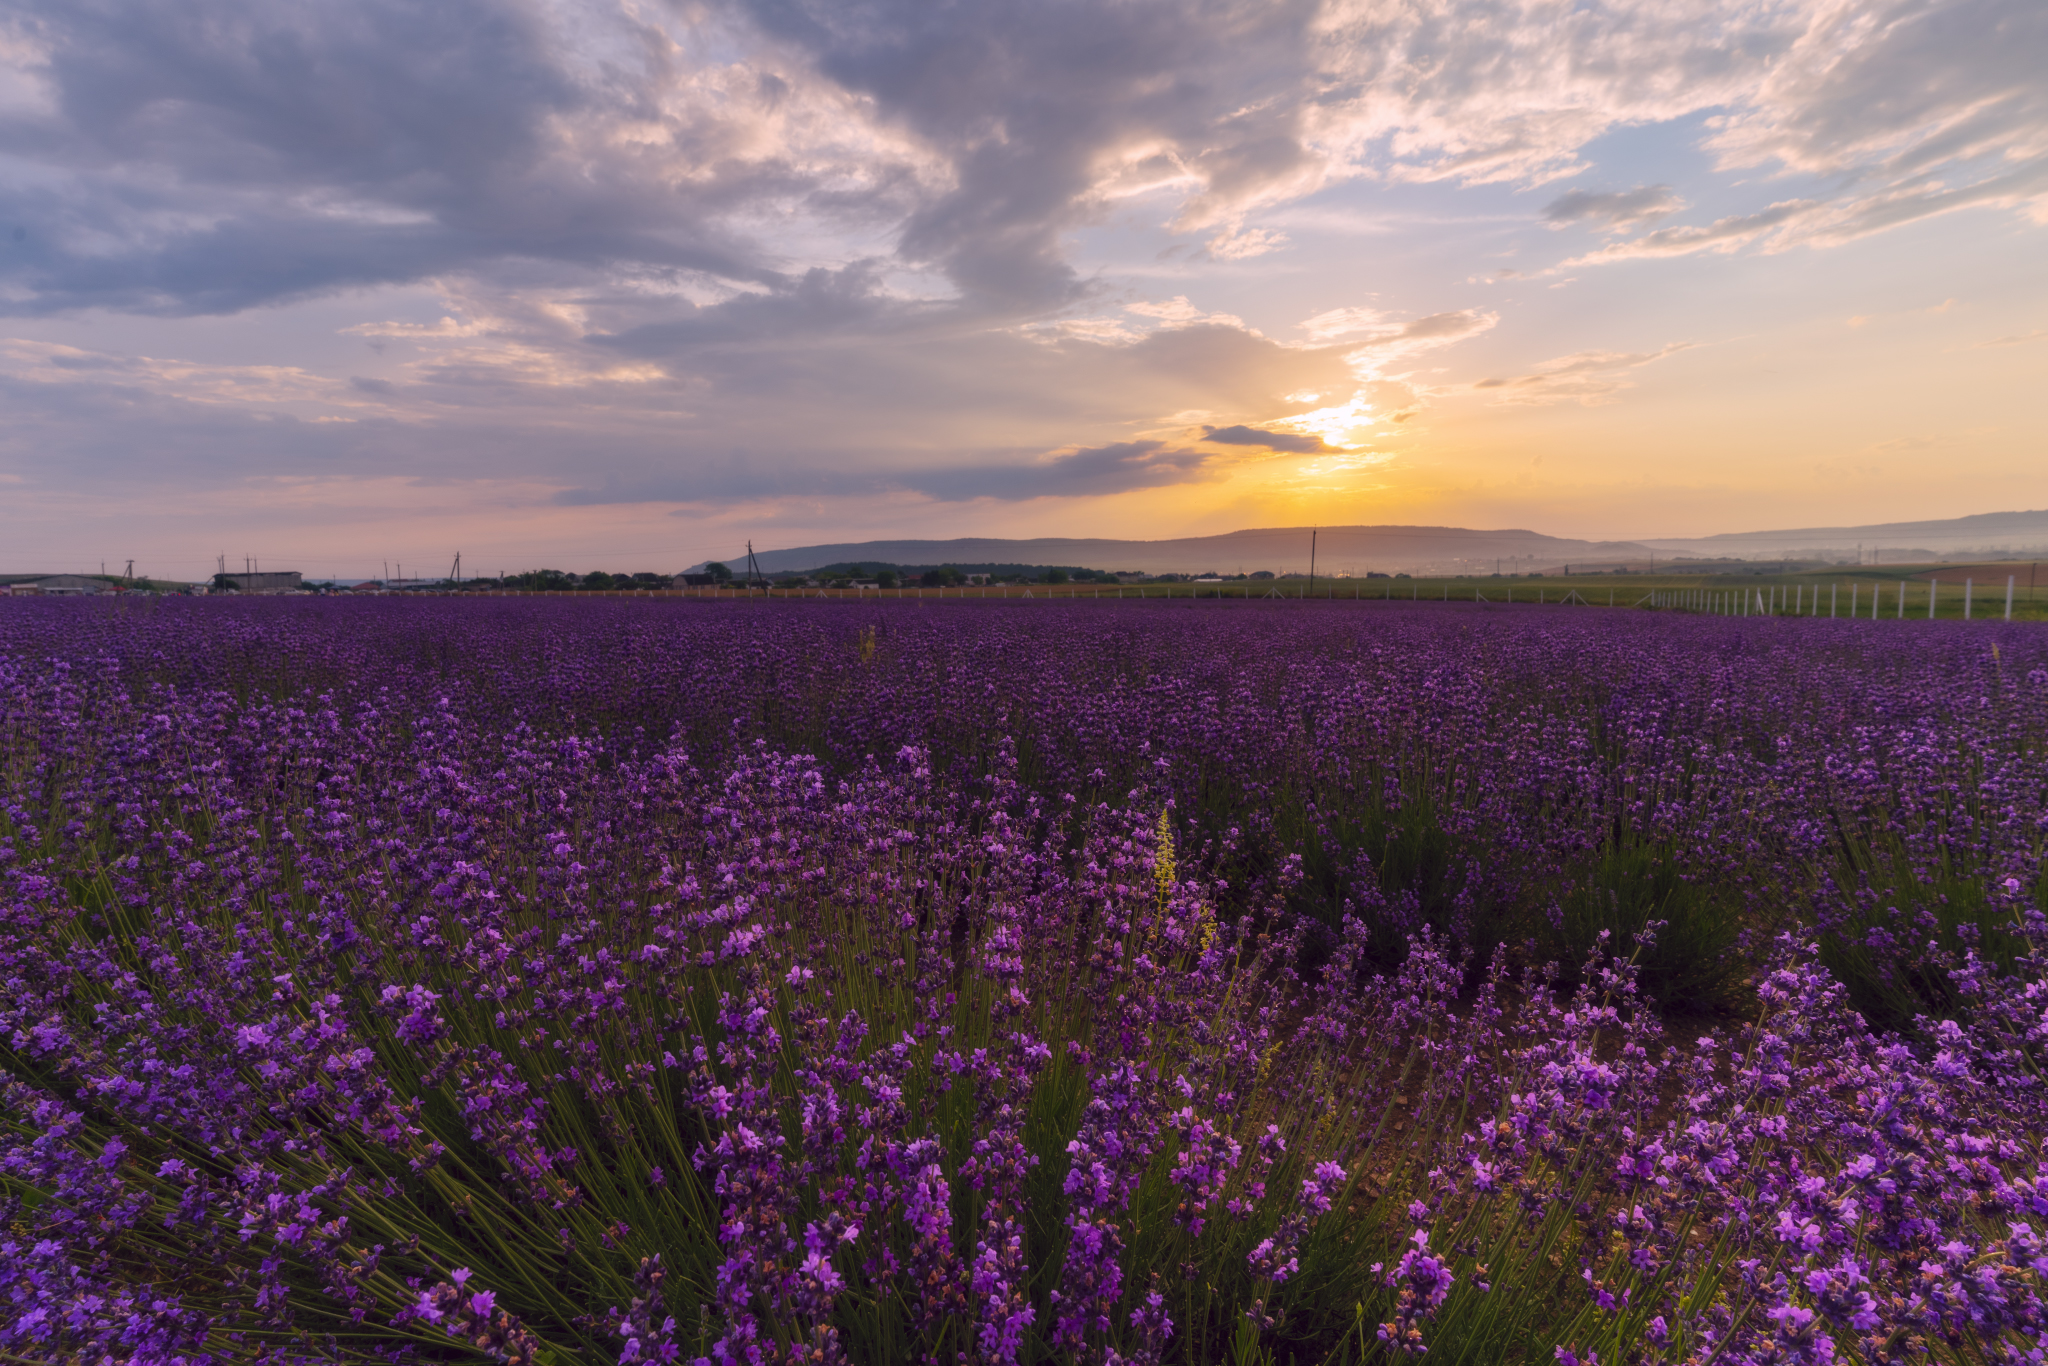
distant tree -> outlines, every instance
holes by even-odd
[[[1043,581],[1048,584],[1063,584],[1069,582],[1069,574],[1062,568],[1051,568],[1046,571]]]
[[[636,572],[631,575],[632,581],[637,585],[644,587],[653,587],[666,585],[669,577],[651,572]]]
[[[733,577],[731,569],[725,564],[718,562],[711,562],[706,565],[705,572],[709,574],[716,583],[721,584],[730,582]]]
[[[894,570],[882,569],[876,575],[876,580],[879,587],[887,589],[894,589],[900,586],[900,580],[898,575]]]
[[[958,570],[951,567],[942,567],[925,571],[920,580],[922,586],[933,587],[944,587],[957,585],[963,581],[963,576]]]
[[[608,590],[616,586],[614,578],[610,573],[603,571],[594,571],[582,577],[581,587],[586,590]]]

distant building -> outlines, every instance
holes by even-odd
[[[254,594],[278,594],[301,591],[302,583],[301,571],[265,571],[222,574],[215,577],[215,587],[222,590]]]
[[[12,594],[64,596],[91,595],[112,591],[110,585],[103,580],[86,576],[59,574],[16,581],[7,587]]]

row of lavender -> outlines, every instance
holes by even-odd
[[[5,1052],[0,1350],[32,1360],[352,1360],[473,1350],[506,1361],[1366,1360],[1421,1351],[1453,1361],[2038,1359],[2042,1335],[2043,929],[2048,650],[2036,632],[1807,622],[1495,615],[1429,607],[1340,614],[1290,604],[1222,617],[1181,608],[520,603],[172,604],[141,612],[31,601],[0,615],[0,1050]],[[1743,1015],[1668,1045],[1644,994]]]

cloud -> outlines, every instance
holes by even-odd
[[[1626,353],[1599,351],[1580,352],[1545,362],[1521,377],[1485,379],[1472,385],[1478,391],[1497,391],[1493,401],[1496,405],[1534,405],[1576,401],[1588,407],[1611,401],[1617,392],[1633,386],[1630,372],[1692,347],[1694,343],[1673,343],[1653,352]]]
[[[1206,245],[1205,251],[1212,259],[1230,261],[1247,259],[1274,251],[1285,245],[1289,239],[1284,233],[1262,228],[1231,228],[1211,238]]]
[[[1048,497],[1098,496],[1214,478],[1214,457],[1156,440],[1137,440],[1061,452],[1041,461],[984,465],[945,471],[898,475],[895,480],[901,487],[945,501],[987,497],[1008,500]]]
[[[1231,324],[1194,320],[1130,339],[1034,338],[920,316],[917,307],[856,292],[861,327],[832,324],[851,304],[827,295],[803,338],[772,340],[753,311],[813,297],[738,298],[700,310],[692,328],[564,337],[553,314],[494,293],[495,314],[459,294],[449,298],[446,317],[482,320],[395,341],[376,374],[328,376],[289,366],[239,366],[128,357],[35,341],[0,341],[0,399],[10,416],[0,467],[32,470],[41,486],[93,486],[116,465],[131,492],[225,485],[290,470],[347,470],[357,477],[457,477],[480,471],[517,488],[552,487],[562,505],[662,502],[716,505],[767,497],[839,498],[907,491],[934,498],[1075,496],[1215,478],[1232,459],[1223,449],[1188,439],[1205,420],[1179,416],[1203,409],[1207,425],[1254,427],[1298,412],[1302,393],[1348,392],[1353,378],[1342,348],[1284,346]],[[1268,451],[1295,450],[1298,438],[1274,433]],[[1134,417],[1153,432],[1127,441]]]
[[[1247,446],[1294,453],[1313,454],[1328,453],[1333,449],[1319,436],[1269,431],[1240,424],[1227,427],[1204,426],[1202,440],[1210,443]]]
[[[1313,316],[1298,326],[1315,341],[1325,342],[1360,333],[1385,331],[1389,325],[1386,315],[1375,309],[1355,306],[1335,309]]]
[[[1342,339],[1347,347],[1407,352],[1452,343],[1491,328],[1498,320],[1497,313],[1476,309],[1444,311],[1404,322],[1395,320],[1375,309],[1349,306],[1316,315],[1298,326],[1317,342],[1334,343]]]
[[[1381,345],[1427,344],[1434,345],[1447,344],[1489,329],[1497,322],[1497,315],[1487,310],[1467,309],[1431,314],[1405,324],[1392,336],[1372,339],[1370,344]]]
[[[85,479],[115,463],[130,488],[192,487],[332,461],[380,479],[490,474],[573,501],[740,501],[770,495],[1022,498],[1208,479],[1255,453],[1356,449],[1362,428],[1416,414],[1433,394],[1420,358],[1494,328],[1499,316],[1416,286],[1400,313],[1338,291],[1282,345],[1244,323],[1271,294],[1204,295],[1203,267],[1236,282],[1318,267],[1308,254],[1346,206],[1309,197],[1340,183],[1546,186],[1585,172],[1610,131],[1695,120],[1718,167],[1767,187],[1706,224],[1688,224],[1670,186],[1550,192],[1542,220],[1619,234],[1567,266],[1832,245],[1940,213],[2001,212],[2048,222],[2048,11],[2033,0],[1726,0],[1561,6],[1541,0],[1068,0],[1050,9],[989,0],[706,0],[685,5],[554,5],[505,0],[279,5],[269,0],[18,0],[0,50],[0,311],[74,342],[79,319],[253,315],[242,336],[320,327],[304,365],[205,363],[212,343],[143,346],[0,346],[12,449],[39,480]],[[1515,402],[1604,401],[1659,353],[1587,350],[1487,382],[1486,393]],[[1143,302],[1099,240],[1130,225],[1176,235],[1175,298]],[[1378,211],[1366,215],[1390,248],[1431,228]]]
[[[23,314],[92,307],[170,314],[219,313],[345,289],[541,263],[602,276],[623,270],[773,288],[790,277],[743,220],[772,206],[846,222],[872,216],[933,167],[827,81],[794,82],[746,61],[690,61],[673,32],[625,14],[561,14],[488,0],[452,0],[424,8],[383,0],[343,8],[270,6],[259,0],[200,0],[176,13],[108,0],[29,6],[44,41],[35,76],[55,94],[49,110],[0,114],[9,147],[44,170],[0,214],[24,223],[33,250],[10,257],[8,310]]]
[[[1710,147],[1725,163],[1826,175],[1842,186],[1807,214],[1748,229],[1740,218],[1632,244],[1637,257],[1742,248],[1775,226],[1770,245],[1827,244],[1962,207],[2038,205],[2048,193],[2048,20],[2031,0],[1896,0],[1870,7],[1810,0],[1556,9],[1541,1],[1147,0],[1067,5],[1054,17],[987,0],[936,7],[919,0],[717,0],[691,7],[551,8],[491,0],[282,7],[259,0],[196,0],[173,11],[114,0],[23,0],[19,42],[0,48],[0,64],[37,97],[0,105],[0,133],[25,170],[0,197],[0,221],[20,223],[25,246],[0,261],[0,309],[27,315],[97,307],[172,315],[218,313],[398,282],[550,275],[562,289],[636,289],[647,312],[747,291],[778,295],[855,266],[932,273],[973,316],[1065,308],[1093,288],[1070,259],[1072,235],[1122,204],[1158,201],[1180,231],[1208,233],[1208,260],[1248,260],[1286,242],[1245,216],[1349,178],[1542,184],[1583,169],[1582,148],[1608,129],[1714,111]],[[1668,186],[1562,195],[1547,220],[1629,228],[1680,208]]]
[[[1977,344],[1979,348],[1996,348],[2020,345],[2048,338],[2048,329],[2036,329],[2024,333],[2012,334]]]
[[[1582,222],[1592,222],[1613,231],[1666,216],[1685,206],[1669,185],[1649,185],[1618,192],[1571,191],[1552,201],[1543,211],[1544,220],[1557,227]]]
[[[1811,174],[1859,176],[1858,196],[1882,191],[1886,181],[1926,174],[1944,164],[1961,167],[1985,157],[2016,161],[2041,152],[2048,93],[2040,79],[2044,49],[2048,49],[2048,13],[2024,0],[1954,0],[1936,5],[1917,0],[1881,0],[1853,5],[1815,4],[1800,7],[1800,32],[1784,52],[1766,66],[1744,106],[1720,120],[1710,144],[1728,167],[1779,165]]]
[[[1899,0],[1851,5],[1812,0],[1786,8],[1772,43],[1711,124],[1707,145],[1725,171],[1760,167],[1832,182],[1828,193],[1721,220],[1706,228],[1667,228],[1581,260],[1589,262],[1740,249],[1759,242],[1768,251],[1833,246],[1939,215],[1980,207],[2026,211],[2036,222],[2048,220],[2048,88],[2039,77],[2048,57],[2048,10],[2027,0]]]
[[[710,503],[775,496],[858,498],[908,492],[943,503],[988,499],[1011,502],[1042,498],[1090,497],[1210,480],[1220,477],[1226,463],[1214,455],[1151,438],[1053,452],[1022,460],[1014,452],[972,463],[925,468],[761,469],[737,458],[703,466],[687,474],[660,474],[636,480],[611,480],[598,487],[564,489],[553,500],[561,507],[646,502]]]
[[[1781,202],[1754,214],[1729,216],[1701,227],[1674,226],[1657,230],[1625,242],[1616,243],[1562,263],[1557,269],[1633,259],[1679,257],[1703,252],[1729,254],[1822,209],[1818,201],[1798,200]]]
[[[1212,324],[1245,329],[1244,321],[1235,315],[1205,312],[1190,302],[1184,294],[1163,303],[1143,301],[1124,304],[1124,310],[1128,313],[1157,320],[1163,326],[1174,327],[1198,324]]]

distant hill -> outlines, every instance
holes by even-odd
[[[1851,554],[1858,545],[1891,561],[1971,554],[2048,554],[2048,510],[1990,513],[1943,520],[1732,533],[1700,538],[1642,538],[1630,541],[1594,541],[1556,537],[1525,529],[1487,530],[1430,526],[1326,526],[1315,530],[1316,569],[1326,573],[1403,572],[1458,573],[1552,569],[1577,563],[1604,567],[1670,557],[1750,559]],[[995,563],[1160,573],[1304,572],[1310,568],[1311,527],[1249,529],[1211,536],[1150,540],[1095,538],[892,540],[816,545],[756,553],[763,572],[808,571],[835,564],[880,564],[917,567]],[[737,569],[745,563],[744,551],[723,561]]]
[[[930,566],[996,562],[1150,573],[1195,572],[1298,572],[1310,569],[1311,528],[1246,529],[1221,535],[1149,541],[1085,538],[898,540],[812,546],[756,553],[763,572],[806,571],[837,563]],[[1651,552],[1641,544],[1557,538],[1526,530],[1486,530],[1417,526],[1341,526],[1316,529],[1315,559],[1318,572],[1408,571],[1491,572],[1497,559],[1506,570],[1581,561],[1647,558]],[[737,568],[745,563],[744,552],[724,562]]]
[[[1696,557],[1731,556],[1746,558],[1799,557],[1805,552],[1851,552],[1858,546],[1882,559],[1936,558],[1955,555],[2048,553],[2048,510],[1986,513],[1951,519],[1721,534],[1702,538],[1645,538],[1641,543],[1661,553]]]

